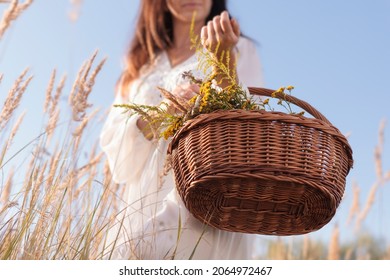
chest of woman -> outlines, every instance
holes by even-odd
[[[199,75],[198,65],[195,55],[189,58],[176,66],[172,67],[166,53],[161,53],[153,64],[142,69],[140,77],[133,82],[129,94],[129,98],[131,102],[139,104],[152,105],[157,105],[161,102],[163,98],[159,89],[157,88],[162,88],[171,92],[177,86],[189,83],[188,79],[183,79],[182,74],[186,71],[191,71]]]

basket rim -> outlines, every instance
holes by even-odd
[[[234,109],[232,110],[218,110],[205,114],[201,114],[192,119],[187,121],[179,131],[172,137],[168,147],[167,153],[171,154],[177,143],[182,136],[184,134],[191,129],[200,125],[215,121],[219,121],[236,119],[247,120],[259,120],[273,122],[289,123],[319,130],[332,136],[342,143],[347,152],[351,169],[353,165],[352,149],[346,137],[334,126],[330,123],[313,117],[306,117],[301,115],[293,114],[277,111],[255,110]]]

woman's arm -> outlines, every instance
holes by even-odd
[[[117,183],[124,183],[133,180],[137,180],[142,172],[150,154],[154,149],[155,142],[150,141],[146,141],[143,135],[137,126],[138,116],[134,115],[130,117],[119,108],[112,107],[100,134],[100,145],[107,157],[111,172],[113,175],[113,180]],[[118,94],[113,104],[121,104],[126,103],[119,94]]]

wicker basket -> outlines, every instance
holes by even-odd
[[[218,111],[208,114],[200,115],[187,123],[173,138],[167,152],[171,156],[177,189],[187,208],[197,219],[216,228],[228,231],[272,235],[292,235],[308,233],[320,229],[332,219],[343,196],[347,174],[352,166],[352,150],[345,137],[320,113],[307,103],[289,95],[279,94],[275,97],[284,99],[300,107],[313,116],[312,118],[278,112],[234,110],[228,111]],[[270,96],[275,91],[261,88],[249,88],[251,94]]]

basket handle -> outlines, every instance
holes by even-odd
[[[248,87],[249,92],[254,95],[273,97],[277,98],[282,99],[295,105],[298,106],[310,114],[317,119],[318,119],[325,122],[330,125],[332,125],[330,121],[322,114],[312,106],[306,102],[300,99],[285,93],[275,91],[270,89],[254,87]]]

